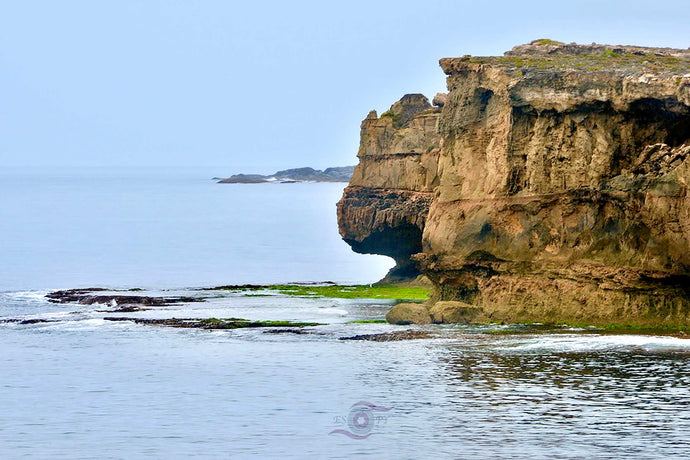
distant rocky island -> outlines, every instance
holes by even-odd
[[[279,171],[271,175],[247,174],[237,174],[223,179],[215,178],[220,184],[248,184],[273,182],[284,183],[309,182],[349,182],[352,176],[354,170],[354,166],[346,166],[342,167],[330,167],[323,170],[317,170],[310,167],[306,167],[290,169]]]
[[[439,62],[447,77],[448,93],[437,95],[431,103],[421,94],[406,95],[380,116],[373,110],[362,123],[358,166],[337,208],[341,236],[356,252],[388,255],[398,263],[387,279],[392,280],[425,274],[432,283],[432,299],[425,304],[398,304],[387,318],[392,322],[524,322],[671,327],[690,325],[690,49],[648,48],[634,46],[576,45],[544,39],[514,48],[503,56],[444,58]]]

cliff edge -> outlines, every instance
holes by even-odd
[[[391,257],[396,261],[396,265],[384,280],[392,282],[413,278],[421,273],[411,259],[412,255],[422,251],[422,234],[433,197],[433,193],[439,182],[437,173],[440,137],[438,131],[441,109],[431,105],[426,97],[420,94],[408,94],[392,105],[390,109],[379,117],[375,111],[370,112],[361,125],[361,138],[358,156],[359,160],[349,184],[337,206],[339,228],[343,239],[358,253],[382,254]]]
[[[359,164],[337,208],[341,235],[356,251],[388,255],[396,260],[395,272],[401,277],[424,273],[433,283],[431,314],[433,321],[523,321],[647,325],[690,325],[690,101],[690,50],[620,46],[563,44],[546,39],[515,47],[503,56],[447,58],[439,62],[447,75],[448,95],[436,95],[434,108],[422,95],[406,95],[379,118],[374,111],[362,122]]]

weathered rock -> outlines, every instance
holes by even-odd
[[[471,323],[484,322],[488,319],[482,308],[478,307],[459,301],[438,301],[428,310],[433,323]]]
[[[389,255],[397,240],[391,230],[411,222],[422,231],[421,251],[413,256],[418,268],[434,282],[434,301],[460,301],[481,309],[493,321],[559,321],[653,325],[676,324],[690,325],[690,118],[690,50],[594,45],[578,45],[541,40],[514,48],[503,57],[466,57],[440,60],[447,77],[449,94],[441,112],[413,117],[434,117],[438,130],[432,158],[415,157],[418,171],[391,154],[406,136],[406,151],[422,151],[421,136],[413,136],[379,117],[363,121],[359,165],[338,209],[342,236],[353,245],[372,239],[365,251]],[[405,232],[396,244],[411,249],[420,245]],[[412,204],[411,196],[425,193],[428,212]],[[383,188],[401,196],[397,201],[375,199]],[[378,242],[371,234],[385,228],[389,237]]]
[[[58,320],[53,320],[37,318],[26,319],[12,318],[4,318],[0,319],[0,323],[16,323],[22,325],[29,325],[36,324],[49,323],[58,322]]]
[[[426,339],[434,337],[429,332],[423,331],[408,330],[406,331],[392,332],[376,334],[364,334],[347,337],[342,337],[338,340],[358,340],[365,341],[384,342],[397,341],[421,339]]]
[[[361,124],[361,141],[358,155],[360,162],[354,171],[351,181],[337,207],[340,233],[356,252],[387,255],[395,259],[396,265],[389,274],[387,279],[396,281],[415,278],[420,274],[410,259],[411,255],[422,251],[422,232],[435,187],[438,183],[437,170],[439,143],[437,128],[440,110],[432,108],[425,97],[418,95],[406,95],[379,118],[373,110]]]
[[[86,289],[76,289],[56,291],[50,293],[45,296],[50,302],[57,303],[78,303],[83,305],[104,304],[112,304],[120,306],[166,306],[179,303],[204,302],[204,299],[193,297],[180,296],[176,297],[158,297],[134,295],[108,294],[92,294],[95,292],[103,292],[108,290],[101,288],[88,288]]]
[[[422,304],[412,303],[401,303],[394,306],[386,315],[386,321],[392,324],[404,325],[407,324],[427,324],[431,323],[431,317],[426,306]]]
[[[297,328],[322,325],[319,323],[295,322],[285,321],[252,321],[244,319],[236,318],[219,319],[215,318],[166,318],[162,319],[152,318],[116,317],[105,317],[103,320],[117,322],[133,322],[139,324],[171,327],[178,328],[188,328],[213,330],[228,329],[255,328],[265,328],[269,327],[278,328]]]

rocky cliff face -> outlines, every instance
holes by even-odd
[[[434,301],[457,301],[478,320],[690,325],[690,115],[690,51],[655,48],[568,45],[542,40],[518,47],[500,57],[465,57],[440,60],[448,79],[448,93],[440,113],[421,112],[396,127],[393,117],[369,117],[363,122],[360,163],[338,209],[342,235],[357,250],[391,255],[389,248],[406,248],[395,256],[400,266],[405,255],[416,249],[413,261],[434,282]],[[394,231],[405,226],[416,229],[398,238]],[[410,244],[421,231],[421,246]],[[389,240],[372,237],[383,232]],[[421,197],[428,207],[416,206]]]
[[[439,148],[438,122],[441,110],[431,106],[425,96],[418,94],[405,95],[380,117],[373,110],[361,124],[361,141],[358,157],[360,161],[356,167],[349,185],[337,207],[340,233],[356,252],[387,255],[395,259],[396,265],[389,274],[386,280],[393,281],[416,276],[419,272],[409,257],[422,250],[422,234],[434,191],[438,184],[437,172]]]

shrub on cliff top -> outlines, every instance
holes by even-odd
[[[565,43],[546,38],[542,38],[544,39],[538,39],[531,42],[530,44],[537,45],[562,45]]]

